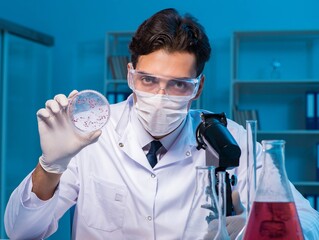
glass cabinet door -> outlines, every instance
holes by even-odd
[[[39,138],[37,134],[37,128],[36,113],[38,109],[42,107],[49,95],[50,85],[50,77],[51,73],[50,68],[51,63],[50,56],[51,49],[39,44],[7,34],[6,35],[7,50],[4,73],[4,84],[3,95],[5,103],[3,118],[4,120],[3,125],[5,149],[5,176],[7,180],[7,191],[11,192],[20,182],[26,174],[34,168],[40,153]]]
[[[6,237],[4,229],[3,218],[6,205],[11,193],[31,170],[36,166],[39,157],[41,153],[37,125],[36,113],[38,109],[44,106],[46,100],[50,97],[51,81],[51,55],[52,47],[40,44],[30,40],[16,36],[2,30],[1,35],[1,52],[0,73],[1,71],[0,84],[1,124],[0,128],[1,134],[1,175],[0,173],[1,185],[0,189],[1,195],[1,238]]]

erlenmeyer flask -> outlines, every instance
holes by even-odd
[[[284,151],[285,141],[281,140],[269,140],[265,141],[262,141],[263,153],[263,169],[260,178],[249,218],[244,236],[244,240],[267,239],[286,240],[303,239],[303,235],[295,205],[286,172],[284,162]]]
[[[219,182],[218,185],[220,196],[218,197],[216,193],[216,175],[214,166],[198,166],[196,169],[196,190],[194,195],[190,212],[182,240],[209,240],[220,239],[227,240],[224,236],[228,234],[226,227],[226,214],[224,201],[226,200],[225,195],[225,174],[218,173]]]

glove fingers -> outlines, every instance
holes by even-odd
[[[73,90],[69,95],[68,97],[69,99],[75,96],[78,92],[77,90]]]
[[[49,112],[44,108],[42,108],[38,110],[36,114],[38,118],[40,118],[42,120],[48,119],[50,116],[50,112]]]
[[[50,129],[53,125],[52,119],[53,120],[51,111],[47,110],[49,109],[43,108],[38,110],[37,115],[38,123],[40,124],[39,126],[44,124],[45,125],[50,127]]]
[[[64,109],[65,108],[67,107],[69,102],[67,98],[64,94],[59,94],[55,96],[54,99],[60,106],[60,107]]]
[[[42,108],[38,110],[37,115],[41,120],[47,120],[52,116],[56,115],[58,113],[64,108],[68,105],[68,101],[64,94],[60,94],[55,96],[54,100],[48,100],[45,104],[45,108]]]
[[[68,124],[68,120],[66,116],[66,112],[64,107],[60,105],[57,101],[50,99],[52,100],[48,100],[45,104],[45,108],[40,109],[37,113],[39,125],[44,127],[44,125],[48,126],[51,129],[55,128],[59,126],[64,126]]]
[[[57,115],[62,109],[62,108],[58,102],[54,100],[51,99],[47,101],[45,105],[47,110],[51,113],[52,116]]]

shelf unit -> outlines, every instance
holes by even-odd
[[[238,116],[238,110],[249,110],[253,109],[257,111],[259,129],[257,135],[258,141],[266,139],[284,139],[286,143],[285,155],[286,159],[286,167],[289,178],[301,192],[305,194],[318,192],[319,183],[316,169],[317,165],[317,154],[316,146],[319,142],[319,130],[306,130],[306,91],[319,91],[319,36],[319,30],[302,31],[245,31],[233,33],[231,45],[232,56],[231,63],[231,83],[230,106],[231,117],[236,120]]]
[[[129,51],[129,44],[134,33],[130,31],[126,31],[122,32],[106,32],[105,49],[105,73],[104,80],[105,78],[104,87],[104,92],[110,103],[116,103],[125,100],[132,90],[128,86],[126,76],[127,78],[127,64],[129,61],[130,56]]]

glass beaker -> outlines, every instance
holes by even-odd
[[[246,121],[247,141],[247,174],[246,178],[247,190],[247,200],[246,207],[247,215],[248,217],[250,212],[252,201],[253,203],[255,192],[257,187],[256,168],[256,153],[257,131],[257,120],[248,120]]]
[[[110,116],[110,106],[106,98],[100,93],[96,91],[92,90],[84,90],[75,94],[70,100],[67,108],[67,112],[72,123],[78,130],[85,132],[89,132],[97,130],[102,128],[107,122]]]
[[[216,191],[216,181],[215,166],[197,166],[196,169],[196,187],[187,223],[184,233],[183,239],[188,240],[202,240],[225,239],[229,238],[223,238],[225,230],[228,235],[225,222],[226,222],[225,218],[226,214],[225,204],[223,202],[219,202],[219,198],[226,199],[225,194],[226,194],[225,187],[225,175],[219,174],[218,175],[220,179],[218,185],[221,190],[219,197],[217,196]],[[220,224],[225,224],[225,226],[221,226]],[[224,211],[224,215],[222,215],[222,211]],[[222,218],[222,222],[218,220]]]
[[[285,144],[284,140],[266,140],[262,141],[263,153],[263,167],[251,211],[244,236],[244,240],[257,239],[277,239],[286,240],[303,239],[303,235],[298,215],[286,172],[284,163],[285,157],[284,150]]]

